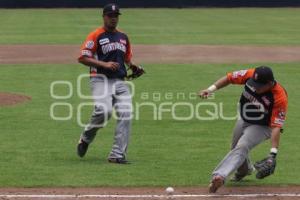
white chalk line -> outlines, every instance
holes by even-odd
[[[144,199],[151,198],[185,198],[206,197],[239,197],[243,198],[247,197],[249,198],[254,197],[252,198],[259,197],[300,197],[300,194],[296,193],[263,193],[261,194],[223,194],[225,195],[219,194],[191,194],[159,195],[109,195],[93,194],[95,195],[90,194],[76,195],[65,195],[59,194],[55,195],[39,194],[0,194],[0,198],[47,198],[51,199],[70,198],[146,198]]]

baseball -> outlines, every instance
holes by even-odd
[[[168,195],[170,195],[174,192],[174,188],[172,187],[167,187],[166,190],[165,190]]]

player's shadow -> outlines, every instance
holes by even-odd
[[[257,185],[257,180],[255,179],[247,179],[237,182],[229,181],[225,184],[228,186],[240,187],[247,186],[253,186]]]
[[[93,166],[91,165],[100,166],[106,165],[123,166],[127,166],[127,165],[123,165],[111,163],[109,163],[107,157],[102,157],[90,155],[86,155],[85,157],[81,158],[76,155],[72,155],[72,156],[61,158],[59,159],[63,162],[66,163],[66,162],[72,165],[77,164],[82,165],[86,165]],[[131,165],[137,163],[134,161],[130,160],[129,164],[128,165]],[[58,158],[57,160],[59,160]]]

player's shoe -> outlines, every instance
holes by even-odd
[[[236,172],[232,178],[229,180],[233,182],[238,182],[240,181],[247,176],[251,175],[255,170],[256,169],[252,166],[251,165],[251,169],[249,169],[247,173],[243,174],[242,174],[238,172]]]
[[[110,163],[121,164],[130,164],[130,162],[125,159],[127,158],[123,157],[121,158],[108,158],[108,162]]]
[[[80,139],[78,144],[77,147],[77,153],[79,157],[84,157],[84,156],[86,153],[88,149],[89,144],[84,141],[81,139]]]
[[[225,179],[221,176],[220,175],[216,175],[214,176],[213,176],[212,180],[209,186],[209,193],[216,193],[217,190],[223,185],[224,185],[224,183]]]

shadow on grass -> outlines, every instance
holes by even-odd
[[[82,165],[95,166],[130,166],[139,163],[134,160],[129,160],[129,164],[121,164],[109,163],[106,157],[101,157],[101,158],[94,156],[87,156],[82,158],[73,156],[72,157],[64,158],[65,159],[61,159],[60,158],[61,162],[68,163],[73,165],[75,164]]]
[[[258,182],[258,180],[252,179],[246,179],[239,182],[235,182],[229,181],[226,183],[226,186],[238,187],[249,186],[256,186]]]

